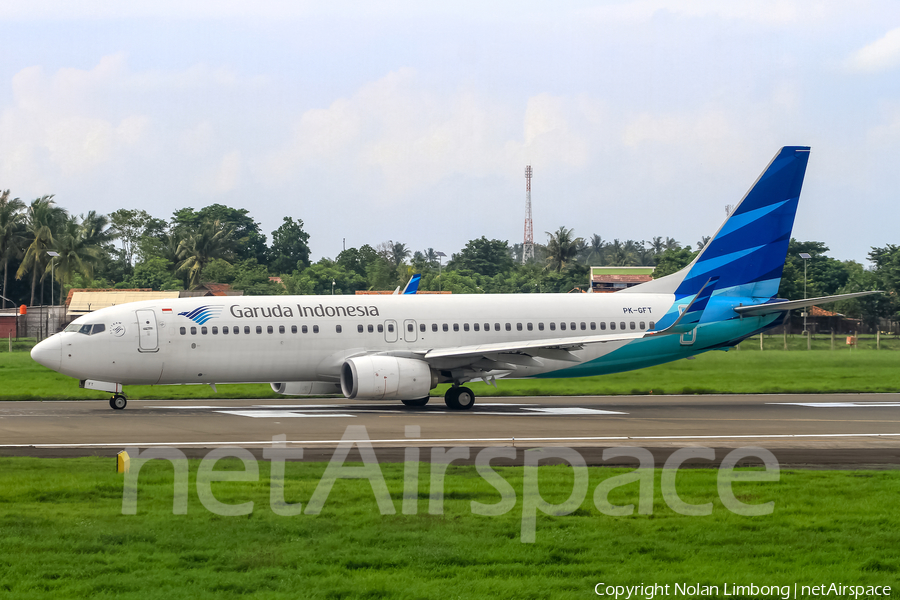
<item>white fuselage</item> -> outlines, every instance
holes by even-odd
[[[74,378],[133,384],[155,384],[314,381],[337,382],[344,360],[359,355],[383,353],[421,355],[430,350],[519,341],[608,335],[612,337],[648,331],[673,306],[673,294],[517,294],[513,295],[302,296],[214,297],[145,301],[103,309],[77,319],[66,331],[46,340],[36,360]],[[531,377],[570,368],[573,362],[542,358],[536,363],[517,366],[510,377]],[[614,342],[588,345],[571,353],[581,362],[590,361],[630,343],[626,339]],[[432,362],[433,368],[451,370],[471,360],[448,358]],[[103,331],[93,335],[72,331],[90,324],[103,324]],[[193,320],[188,315],[205,306],[206,312]],[[54,365],[57,350],[59,354],[58,369]]]

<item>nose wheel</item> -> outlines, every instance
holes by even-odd
[[[123,410],[127,404],[127,400],[125,396],[120,394],[117,394],[110,399],[109,402],[110,407],[116,410]]]

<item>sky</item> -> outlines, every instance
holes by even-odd
[[[812,151],[793,237],[825,242],[832,257],[866,263],[870,247],[899,243],[897,197],[900,150],[900,4],[896,0],[814,1],[627,0],[612,2],[392,2],[210,1],[7,0],[0,4],[0,188],[27,201],[50,193],[73,214],[135,207],[167,220],[176,209],[219,203],[248,210],[269,237],[287,215],[304,221],[313,258],[334,257],[344,248],[391,241],[452,254],[479,236],[519,243],[524,239],[525,165],[533,165],[532,195],[535,242],[546,242],[547,232],[569,226],[577,236],[643,240],[664,235],[691,246],[720,227],[727,205],[737,203],[782,145],[811,145]]]

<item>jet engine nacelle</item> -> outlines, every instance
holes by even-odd
[[[437,375],[426,362],[420,360],[387,356],[365,356],[348,359],[341,367],[341,388],[346,398],[416,400],[429,396],[429,391],[437,385]]]
[[[271,387],[274,392],[284,395],[319,395],[336,394],[341,393],[341,387],[337,383],[319,382],[304,381],[299,382],[272,383]]]

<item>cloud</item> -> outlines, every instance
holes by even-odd
[[[900,26],[887,32],[884,36],[853,53],[844,63],[851,71],[873,73],[892,69],[900,65]]]

